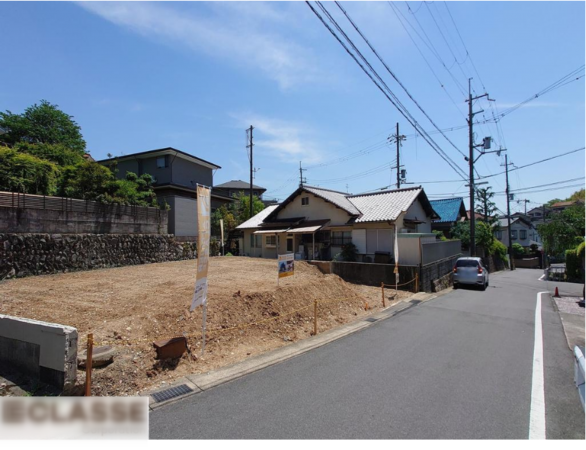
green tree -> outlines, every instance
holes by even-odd
[[[244,192],[240,192],[239,194],[235,196],[235,201],[232,206],[232,211],[235,218],[238,226],[250,218],[250,199],[249,195],[245,195]],[[265,207],[264,203],[256,196],[253,196],[253,215],[255,215],[262,211]]]
[[[80,163],[84,161],[83,155],[76,151],[70,149],[62,144],[44,144],[46,143],[33,144],[26,142],[19,142],[12,147],[19,152],[29,154],[54,163],[60,166],[72,166]]]
[[[18,143],[41,144],[60,144],[72,151],[76,152],[82,156],[85,151],[86,143],[82,136],[80,126],[74,121],[73,117],[60,110],[57,105],[52,104],[42,99],[39,105],[35,104],[29,107],[21,114],[15,114],[9,111],[0,112],[0,126],[5,132],[0,138],[4,142],[12,146]]]
[[[495,226],[498,221],[497,216],[497,211],[496,204],[492,200],[495,194],[491,190],[491,186],[483,189],[478,189],[477,194],[475,197],[476,204],[475,211],[483,216],[483,218],[479,220],[493,227]]]
[[[213,236],[221,236],[220,220],[224,220],[224,237],[227,238],[232,231],[236,228],[237,224],[236,220],[232,211],[225,205],[221,205],[220,207],[215,210],[211,217],[211,231]]]
[[[485,251],[490,253],[490,250],[493,246],[494,239],[493,229],[487,224],[481,221],[477,221],[475,228],[475,239],[477,247],[482,247]],[[460,222],[451,228],[451,234],[453,239],[459,239],[464,247],[468,248],[470,244],[470,222],[466,221],[467,222]]]
[[[57,166],[50,162],[31,155],[20,153],[13,149],[6,147],[0,147],[0,190],[6,191],[44,195],[50,195],[54,194],[56,190],[59,171]]]
[[[567,201],[572,201],[581,200],[583,203],[585,200],[585,189],[583,188],[580,190],[575,192],[570,196],[567,199]]]
[[[518,257],[523,256],[526,254],[524,247],[518,243],[513,243],[512,248],[514,256]]]
[[[544,248],[548,255],[562,255],[566,250],[574,248],[584,240],[584,233],[585,211],[584,205],[575,205],[564,210],[558,213],[554,213],[549,215],[546,222],[537,225],[537,230],[543,241]]]

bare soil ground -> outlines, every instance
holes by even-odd
[[[319,333],[382,308],[381,288],[346,283],[336,275],[324,275],[316,267],[300,261],[295,261],[295,276],[281,279],[278,288],[276,264],[274,260],[238,257],[210,258],[207,325],[208,335],[204,356],[201,358],[201,341],[202,308],[189,312],[195,281],[195,260],[182,261],[15,279],[0,283],[0,313],[69,325],[77,328],[80,336],[80,351],[85,345],[85,336],[92,331],[97,345],[114,345],[118,351],[114,363],[104,368],[93,369],[93,395],[136,395],[142,391],[164,385],[179,377],[195,373],[204,373],[310,336],[313,329],[313,300],[324,301],[318,308]],[[163,362],[156,360],[152,342],[186,334],[191,354],[185,354],[180,360]],[[386,290],[387,306],[411,295],[410,292]],[[78,378],[81,383],[85,375],[80,369]],[[308,307],[294,314],[288,313]],[[370,310],[364,310],[367,302]]]

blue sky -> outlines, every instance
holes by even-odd
[[[245,146],[245,127],[255,126],[255,183],[268,188],[267,197],[284,198],[298,186],[300,160],[309,184],[358,193],[394,184],[395,176],[388,167],[395,159],[395,149],[385,142],[398,121],[407,138],[401,151],[409,182],[422,183],[430,197],[437,198],[467,191],[457,175],[425,142],[373,84],[303,2],[125,3],[0,3],[0,24],[5,39],[0,76],[0,109],[18,112],[43,98],[58,105],[80,123],[89,150],[95,159],[172,146],[223,166],[215,175],[215,184],[234,179],[248,180],[248,162]],[[404,85],[441,129],[465,125],[467,77],[472,76],[476,94],[488,91],[495,104],[480,100],[474,108],[486,110],[475,119],[484,119],[526,99],[585,63],[585,2],[392,2],[343,2],[343,6]],[[508,148],[509,160],[518,166],[585,146],[585,87],[583,78],[540,97],[502,119],[498,130],[494,123],[476,127],[477,141],[492,135],[494,145]],[[565,197],[578,188],[530,187],[574,179],[569,185],[584,183],[584,151],[510,173],[511,189],[527,189],[516,198],[531,200],[530,207],[554,197]],[[327,2],[327,8],[426,131],[434,128],[373,56],[334,3]],[[503,156],[485,155],[476,163],[480,176],[502,172]],[[468,168],[461,154],[438,133],[431,137],[465,172]],[[468,138],[466,128],[445,133],[460,151],[467,153]],[[495,192],[504,191],[504,174],[487,179]],[[505,211],[505,197],[499,194],[496,204]],[[523,204],[513,203],[513,211],[522,210]]]

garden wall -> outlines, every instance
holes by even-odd
[[[46,274],[151,263],[192,259],[196,257],[195,244],[176,242],[173,235],[142,234],[75,234],[71,235],[51,234],[10,234],[0,234],[0,280],[7,278]]]

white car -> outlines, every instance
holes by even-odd
[[[473,285],[480,286],[483,291],[489,286],[489,274],[487,269],[483,265],[481,258],[477,257],[462,257],[457,260],[453,272],[453,279],[454,289],[461,285]]]

